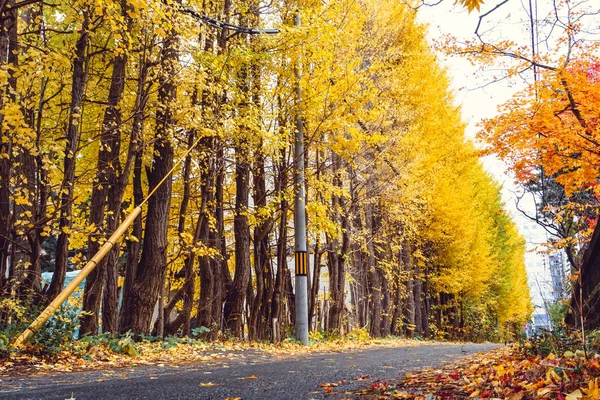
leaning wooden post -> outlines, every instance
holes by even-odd
[[[28,327],[25,331],[18,336],[14,343],[15,346],[19,346],[25,343],[31,335],[39,330],[61,305],[66,300],[91,272],[97,265],[109,252],[114,245],[118,243],[123,235],[142,210],[141,206],[137,206],[132,212],[103,245],[96,254],[92,257],[75,277]]]

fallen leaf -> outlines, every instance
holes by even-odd
[[[566,396],[566,400],[575,400],[579,399],[583,397],[583,392],[582,394],[581,390],[578,389],[570,393]]]
[[[525,397],[526,393],[527,392],[522,391],[521,392],[515,393],[509,396],[507,400],[521,400]]]
[[[590,360],[588,366],[589,364],[589,367],[596,370],[600,370],[600,363],[596,360]]]

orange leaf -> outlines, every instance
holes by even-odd
[[[322,387],[330,388],[331,387],[336,387],[339,385],[336,383],[331,382],[329,383],[320,383],[319,386]]]

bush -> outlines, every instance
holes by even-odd
[[[553,304],[548,307],[548,312],[552,325],[556,329],[563,329],[566,327],[565,322],[565,318],[569,309],[569,304],[567,300],[559,300]]]
[[[316,329],[318,330],[313,330],[309,332],[309,341],[312,342],[320,342],[324,340],[324,331],[321,329]]]
[[[359,329],[355,329],[349,332],[347,336],[349,340],[363,341],[367,341],[370,340],[370,336],[368,330],[365,328],[361,328]]]
[[[71,348],[74,344],[75,335],[79,328],[79,309],[65,302],[57,311],[46,323],[43,327],[32,336],[30,343],[42,354],[54,355],[64,350]]]
[[[537,335],[530,339],[521,342],[521,349],[525,354],[530,355],[546,357],[551,353],[555,355],[563,354],[566,351],[573,351],[582,347],[582,342],[578,332],[566,332],[563,330],[554,330],[552,331],[544,330],[541,335]]]
[[[78,318],[78,308],[66,303],[30,338],[29,342],[34,353],[45,355],[54,355],[72,346],[74,337],[79,327]],[[40,306],[33,303],[32,299],[23,300],[10,298],[0,299],[0,309],[3,313],[4,320],[0,322],[0,353],[6,356],[12,350],[10,345],[29,325],[43,310]]]

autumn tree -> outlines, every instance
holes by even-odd
[[[124,238],[87,278],[82,297],[81,333],[133,333],[137,335],[196,335],[210,340],[228,335],[255,340],[282,341],[293,327],[295,300],[290,256],[293,239],[293,123],[300,112],[304,119],[311,327],[339,334],[362,328],[373,336],[395,335],[483,339],[495,339],[504,324],[525,322],[530,308],[524,274],[522,241],[503,208],[497,187],[480,165],[473,145],[466,141],[459,111],[454,105],[447,78],[426,43],[425,28],[417,23],[414,8],[394,1],[272,2],[192,1],[183,9],[178,2],[71,1],[53,6],[31,2],[2,11],[0,96],[2,140],[0,144],[0,279],[2,298],[27,304],[48,302],[60,291],[66,279],[97,251],[132,208],[140,205],[144,209]],[[2,327],[16,319],[9,306],[0,302]],[[292,24],[297,9],[306,23],[299,27]],[[276,36],[260,30],[265,26],[281,29]],[[304,97],[297,103],[295,87],[299,85]],[[293,73],[295,65],[303,70],[300,79]],[[474,9],[481,3],[469,1],[463,5]]]

